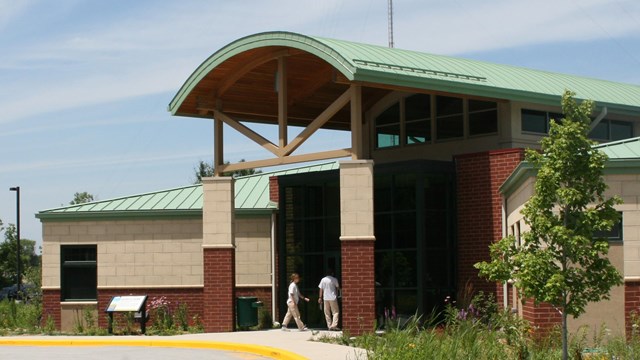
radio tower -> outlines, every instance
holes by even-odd
[[[388,0],[388,34],[389,48],[394,48],[393,33],[393,7],[392,0]]]

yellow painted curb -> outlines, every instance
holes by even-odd
[[[8,338],[0,338],[0,346],[40,346],[44,347],[51,346],[125,346],[148,347],[162,347],[181,348],[204,349],[221,350],[250,353],[275,359],[282,360],[308,360],[308,358],[302,356],[288,351],[266,346],[239,343],[208,341],[190,340],[130,339],[117,339],[113,338],[107,339],[30,339]]]

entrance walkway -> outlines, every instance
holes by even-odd
[[[207,349],[224,353],[218,355],[227,357],[215,357],[222,359],[237,359],[229,355],[243,353],[254,357],[239,357],[243,359],[269,359],[300,360],[304,359],[317,360],[333,359],[338,360],[366,360],[366,355],[363,350],[350,347],[320,342],[310,340],[325,336],[338,336],[342,333],[323,331],[309,331],[303,332],[295,331],[267,330],[265,331],[242,331],[227,333],[212,333],[171,336],[101,336],[97,337],[83,336],[28,336],[0,337],[0,346],[19,345],[18,358],[35,358],[30,355],[30,351],[37,352],[34,346],[45,347],[71,346],[76,347],[99,347],[103,350],[93,352],[93,354],[104,357],[95,357],[91,359],[110,360],[116,358],[135,358],[130,356],[122,357],[114,356],[113,350],[107,351],[104,347],[117,347],[122,354],[128,354],[128,351],[138,351],[126,347],[145,347],[146,353],[156,355],[148,359],[163,359],[162,352],[167,347],[185,349]],[[185,353],[182,359],[197,360],[201,359],[197,354]],[[202,359],[211,359],[211,353],[197,352],[204,354]],[[0,351],[5,355],[5,348]],[[14,353],[17,348],[9,351]]]

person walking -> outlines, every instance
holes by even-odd
[[[282,323],[282,330],[288,331],[288,325],[292,317],[295,321],[299,330],[304,331],[308,330],[304,323],[301,321],[298,305],[299,300],[302,299],[307,302],[309,302],[309,298],[303,296],[300,292],[297,285],[300,279],[299,275],[297,273],[293,273],[290,278],[291,282],[288,288],[288,296],[287,303],[288,309],[286,314]]]
[[[319,294],[318,303],[320,304],[324,303],[323,309],[327,326],[330,331],[339,331],[338,325],[339,317],[338,292],[340,288],[338,280],[334,276],[333,270],[329,269],[326,276],[322,278],[318,286],[319,290]]]

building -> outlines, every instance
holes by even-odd
[[[229,331],[235,329],[234,298],[242,294],[255,294],[282,315],[288,273],[301,272],[303,292],[315,294],[316,283],[327,268],[335,268],[343,284],[342,323],[353,335],[372,328],[384,308],[394,307],[400,314],[428,313],[469,283],[477,290],[494,293],[509,306],[519,306],[509,300],[511,289],[479,279],[472,264],[488,258],[488,245],[519,227],[518,209],[531,191],[531,179],[520,165],[525,148],[535,147],[548,130],[549,120],[560,115],[560,96],[568,87],[580,98],[596,101],[592,137],[604,143],[633,138],[640,130],[640,86],[612,82],[284,32],[268,32],[240,38],[214,53],[193,72],[168,106],[175,116],[200,117],[214,121],[216,176],[205,180],[200,186],[44,211],[37,215],[43,222],[43,286],[46,312],[62,325],[76,306],[92,306],[102,310],[111,295],[127,293],[170,294],[189,303],[201,315],[207,331]],[[639,235],[635,213],[626,214],[639,200],[630,188],[637,178],[636,155],[619,160],[625,163],[625,181],[612,174],[612,191],[623,191],[624,242],[618,242],[624,253],[625,290],[614,290],[630,294],[638,291],[636,264],[640,257],[633,250]],[[225,165],[223,123],[262,146],[271,158]],[[351,132],[351,147],[304,154],[295,152],[320,129]],[[298,168],[295,174],[271,173],[235,180],[218,174],[239,169],[322,161],[337,158],[350,159],[324,165],[327,169]],[[87,286],[78,285],[81,298],[69,293],[66,266],[87,265]],[[541,326],[555,320],[547,307],[519,307],[524,317]],[[268,176],[269,194],[261,193],[259,206],[246,208],[242,198],[255,199],[246,186],[254,180],[265,186]],[[278,129],[278,140],[272,141],[248,127],[247,123],[271,124]],[[322,323],[317,311],[310,307],[302,311],[309,325]],[[632,307],[630,295],[618,315],[624,317]],[[287,133],[297,127],[303,129],[293,138]],[[604,148],[623,146],[614,142]]]

